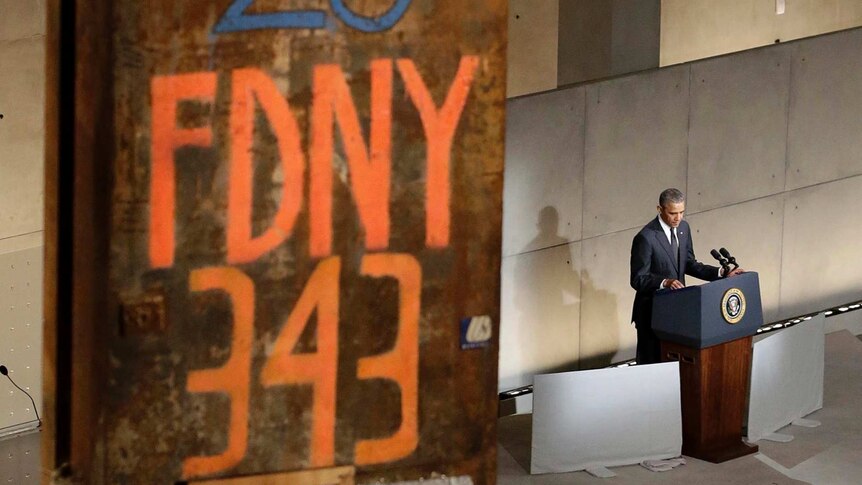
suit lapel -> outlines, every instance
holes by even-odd
[[[670,243],[667,238],[662,228],[660,226],[659,229],[654,232],[655,237],[658,241],[661,246],[665,251],[671,264],[669,266],[677,272],[677,276],[679,275],[679,271],[677,259],[674,257],[672,249]]]

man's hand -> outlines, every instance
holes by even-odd
[[[725,277],[732,277],[746,272],[745,271],[743,268],[737,268],[733,270]]]
[[[684,286],[679,280],[673,279],[668,279],[666,283],[666,288],[668,288],[672,290],[680,289],[684,288]]]

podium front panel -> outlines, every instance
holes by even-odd
[[[652,328],[660,339],[681,344],[693,348],[701,349],[752,335],[763,324],[762,307],[759,286],[759,275],[755,272],[748,272],[737,276],[679,290],[665,290],[657,292],[654,299],[652,315]]]

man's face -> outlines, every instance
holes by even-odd
[[[677,203],[670,202],[663,206],[657,206],[661,218],[669,227],[678,227],[682,220],[685,210],[685,202]]]

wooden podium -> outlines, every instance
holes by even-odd
[[[741,439],[749,386],[752,352],[752,336],[763,323],[758,273],[750,272],[738,276],[684,289],[657,292],[654,300],[652,320],[653,329],[662,341],[661,349],[663,361],[679,361],[680,375],[683,442],[682,453],[687,456],[718,463],[756,452],[758,446],[745,444]]]

